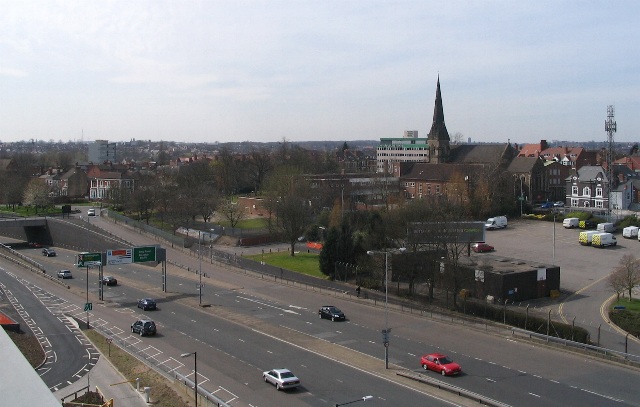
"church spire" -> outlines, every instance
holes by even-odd
[[[449,142],[450,138],[445,125],[442,101],[439,77],[438,74],[437,85],[435,103],[433,117],[432,126],[430,131],[428,135],[428,140],[448,140]]]

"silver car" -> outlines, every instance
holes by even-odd
[[[273,369],[269,371],[263,372],[264,381],[275,385],[277,390],[284,390],[297,387],[300,385],[300,380],[288,369],[281,368],[279,369]]]

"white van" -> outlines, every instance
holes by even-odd
[[[623,237],[628,238],[638,238],[638,232],[640,228],[636,226],[628,226],[623,229],[623,234],[622,232]]]
[[[597,234],[600,232],[593,230],[591,231],[581,231],[579,234],[579,238],[578,240],[581,245],[591,245],[592,243],[592,239],[593,235]]]
[[[610,246],[616,246],[617,242],[616,238],[610,233],[597,233],[592,236],[592,246],[600,248]]]
[[[565,218],[563,221],[563,227],[569,229],[573,228],[577,228],[579,225],[579,218]]]
[[[507,220],[506,216],[496,216],[498,217],[493,217],[488,219],[485,223],[485,226],[486,230],[499,229],[508,227],[507,226]]]
[[[597,226],[596,230],[597,230],[603,233],[605,232],[607,233],[611,233],[615,232],[616,228],[614,224],[612,223],[599,223]]]

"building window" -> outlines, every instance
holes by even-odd
[[[602,197],[603,195],[603,189],[600,187],[596,187],[595,190],[595,196],[598,197]]]
[[[578,187],[576,186],[572,186],[572,195],[574,196],[578,196]]]
[[[431,193],[431,185],[429,184],[427,184],[427,195],[431,195],[432,191]]]
[[[418,191],[420,195],[422,194],[423,190],[423,185],[424,184],[420,183],[418,189],[420,190]]]
[[[440,185],[438,185],[440,184],[436,185],[436,194],[440,194],[441,190],[440,192]]]
[[[590,197],[591,195],[591,189],[588,187],[584,187],[583,190],[583,196]]]
[[[598,208],[604,208],[604,205],[602,200],[596,200],[595,203],[595,207]]]
[[[579,200],[577,199],[571,199],[571,207],[578,207],[579,204]]]

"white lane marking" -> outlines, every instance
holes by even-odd
[[[272,308],[279,310],[282,310],[283,312],[290,313],[298,315],[300,315],[299,313],[287,309],[283,309],[279,307],[268,304],[252,299],[244,297],[239,297],[237,298],[243,299],[247,301],[253,302],[258,304]]]
[[[529,394],[538,398],[540,398],[540,396],[536,394],[530,392],[527,394]]]

